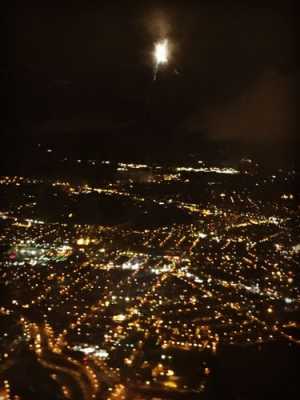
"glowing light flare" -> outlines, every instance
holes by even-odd
[[[169,54],[168,45],[168,41],[169,40],[165,39],[162,41],[158,42],[155,44],[154,53],[155,64],[154,69],[154,75],[153,79],[156,80],[157,71],[160,64],[164,64],[168,62],[168,52]]]
[[[169,62],[168,61],[168,40],[166,39],[162,41],[155,44],[155,50],[154,54],[156,62],[157,65],[165,63]]]

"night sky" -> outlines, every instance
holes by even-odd
[[[182,2],[142,1],[102,2],[74,1],[65,6],[63,2],[20,2],[7,15],[10,36],[15,49],[12,66],[2,68],[7,93],[13,92],[13,101],[10,105],[11,117],[6,117],[5,132],[8,143],[22,143],[30,138],[31,142],[49,141],[59,147],[67,144],[106,147],[111,153],[128,151],[133,145],[145,154],[145,148],[154,153],[156,148],[184,154],[201,148],[203,142],[228,143],[245,153],[253,151],[258,154],[272,148],[272,154],[265,155],[271,160],[290,158],[298,139],[295,107],[298,100],[297,79],[299,71],[295,56],[295,23],[290,2],[281,2],[280,6],[249,2]],[[153,42],[168,36],[171,46],[170,63],[159,71],[157,81],[153,82]]]

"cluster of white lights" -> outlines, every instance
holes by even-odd
[[[97,346],[79,345],[75,345],[73,348],[73,350],[82,352],[83,353],[87,355],[92,355],[102,359],[106,359],[109,355],[109,354],[106,350],[102,349],[101,349]]]

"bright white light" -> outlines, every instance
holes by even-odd
[[[298,244],[292,247],[293,252],[298,253],[300,252],[300,244]]]
[[[168,40],[166,39],[162,41],[155,44],[155,49],[154,54],[156,62],[157,65],[165,63],[169,62],[168,61]]]
[[[117,322],[121,322],[125,320],[126,318],[126,316],[122,314],[117,314],[119,315],[114,315],[113,318],[114,321]]]
[[[127,270],[138,270],[140,266],[141,265],[137,262],[128,261],[122,264],[122,269]]]
[[[79,345],[77,345],[73,347],[74,350],[83,352],[84,354],[89,355],[91,354],[97,357],[104,359],[108,357],[109,355],[109,354],[106,350],[102,349],[99,349],[98,346]]]

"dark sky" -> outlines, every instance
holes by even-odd
[[[171,148],[190,151],[189,144],[201,146],[201,141],[207,139],[214,142],[230,141],[237,145],[256,149],[272,146],[282,158],[297,139],[297,128],[295,107],[298,100],[297,82],[298,68],[295,58],[295,27],[292,8],[289,2],[281,2],[280,6],[241,1],[203,2],[198,1],[166,2],[153,1],[149,2],[137,1],[108,2],[71,1],[67,7],[64,2],[20,2],[10,16],[15,36],[15,50],[14,65],[10,72],[15,92],[14,117],[7,125],[7,132],[16,132],[19,136],[31,134],[38,140],[46,137],[58,142],[70,141],[77,135],[89,135],[99,143],[103,140],[109,146],[115,147],[125,142],[132,143],[158,145],[172,143]],[[173,48],[168,66],[159,72],[157,82],[152,82],[153,65],[152,60],[153,42],[166,35]]]

